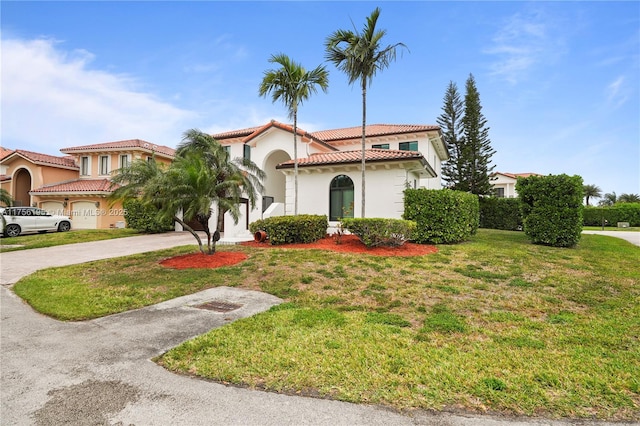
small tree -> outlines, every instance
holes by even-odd
[[[637,194],[627,194],[625,193],[620,195],[617,201],[617,203],[640,203],[640,196]]]
[[[605,193],[599,203],[600,206],[612,206],[617,202],[617,198],[618,198],[615,192],[611,192],[613,193]]]
[[[594,185],[584,185],[584,192],[585,202],[587,206],[591,205],[589,204],[590,198],[600,198],[602,195],[602,191],[598,186]]]

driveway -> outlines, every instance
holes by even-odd
[[[190,243],[184,234],[163,234],[0,254],[0,274],[5,285],[0,287],[0,351],[1,367],[0,384],[1,400],[0,423],[4,425],[104,425],[305,425],[570,425],[574,422],[423,412],[400,413],[379,407],[264,392],[229,386],[171,373],[155,364],[151,359],[183,341],[212,329],[263,311],[280,302],[279,298],[263,293],[225,287],[215,288],[141,309],[85,322],[60,322],[36,313],[12,292],[9,284],[39,268],[94,260]],[[241,305],[238,309],[223,313],[195,307],[206,301],[219,301]]]
[[[640,246],[640,232],[622,231],[608,231],[588,230],[586,231],[582,231],[583,234],[592,234],[609,236],[623,239],[635,245]]]

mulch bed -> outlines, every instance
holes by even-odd
[[[421,256],[436,253],[438,249],[434,246],[410,243],[406,243],[399,247],[383,247],[367,248],[355,235],[344,235],[339,245],[333,237],[326,237],[313,243],[297,244],[271,245],[268,241],[259,243],[254,241],[240,243],[244,246],[267,249],[271,248],[286,249],[316,249],[346,253],[360,253],[377,256],[398,256],[402,257]],[[247,259],[247,255],[241,252],[230,252],[220,251],[212,255],[197,253],[183,255],[163,260],[159,263],[166,267],[176,269],[199,268],[215,268],[237,264]]]

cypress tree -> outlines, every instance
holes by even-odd
[[[460,97],[456,84],[451,80],[445,94],[444,99],[443,111],[441,115],[436,119],[441,129],[443,139],[449,151],[450,159],[442,165],[442,177],[448,187],[452,189],[460,189],[458,184],[464,180],[464,157],[462,153],[464,140],[463,135],[462,118],[464,110],[463,103]]]
[[[495,167],[495,165],[490,166],[491,158],[495,152],[492,148],[488,133],[487,121],[482,112],[479,93],[476,86],[474,77],[471,73],[466,82],[466,90],[464,102],[465,110],[462,118],[463,132],[463,146],[462,153],[464,166],[462,170],[465,176],[464,181],[460,182],[460,189],[478,195],[492,195],[492,187],[489,176]]]

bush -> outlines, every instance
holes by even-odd
[[[508,198],[483,197],[479,199],[480,216],[479,217],[479,227],[484,228],[506,230],[521,230],[523,224],[521,212],[520,201],[518,198]]]
[[[275,245],[291,243],[310,243],[318,240],[326,236],[328,224],[328,220],[326,215],[297,215],[295,216],[278,216],[252,222],[249,226],[250,231],[255,234],[256,232],[261,230],[266,231],[270,244]]]
[[[396,219],[370,218],[343,218],[341,222],[342,227],[358,237],[363,244],[368,247],[386,246],[390,246],[394,247],[403,245],[408,240],[410,240],[412,235],[416,228],[416,223],[412,221]]]
[[[583,195],[583,182],[580,176],[570,176],[564,175],[534,176],[518,179],[516,186],[521,202],[524,226],[524,231],[533,243],[558,247],[571,247],[576,245],[580,239],[582,229],[583,209],[582,203]]]
[[[146,233],[160,233],[169,231],[174,228],[173,220],[169,219],[163,220],[159,219],[158,214],[158,210],[152,205],[148,204],[144,204],[137,199],[129,199],[122,204],[125,211],[124,217],[127,223],[127,227]]]
[[[445,243],[445,244],[462,242],[467,240],[476,233],[479,222],[479,201],[476,195],[464,192],[448,190],[406,189],[405,194],[404,219],[415,221],[417,225],[416,231],[413,235],[413,241],[420,243]]]
[[[603,219],[607,221],[607,226],[617,226],[617,222],[628,222],[632,226],[636,227],[640,226],[640,203],[622,203],[609,207],[593,207],[589,206],[584,208],[584,216],[583,221],[585,226],[601,226]]]

